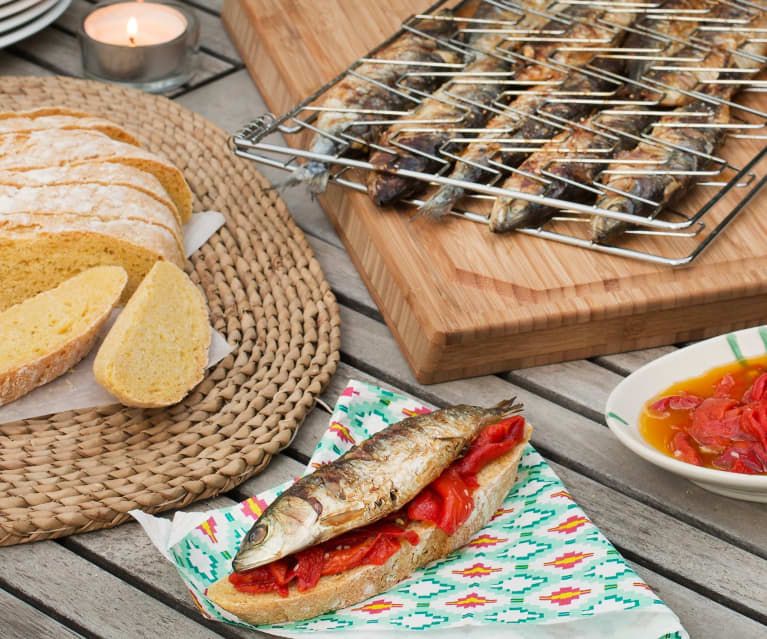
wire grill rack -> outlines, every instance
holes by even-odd
[[[378,148],[378,134],[394,123],[407,134],[438,128],[449,131],[449,139],[430,159],[438,168],[430,173],[395,168],[397,174],[433,185],[447,184],[463,188],[466,193],[451,213],[474,222],[488,224],[488,209],[496,197],[515,197],[559,209],[555,216],[539,226],[523,228],[519,232],[588,249],[673,266],[685,265],[697,257],[756,195],[767,180],[767,105],[761,109],[759,95],[767,90],[767,81],[759,75],[767,62],[767,29],[760,20],[767,7],[744,0],[711,0],[689,9],[665,8],[663,0],[617,2],[564,0],[535,9],[513,0],[479,0],[509,10],[502,22],[451,16],[439,18],[456,21],[457,30],[451,38],[437,38],[418,30],[417,23],[427,14],[411,17],[399,32],[281,117],[265,114],[252,121],[231,139],[236,154],[291,173],[304,161],[321,161],[333,166],[329,180],[349,189],[366,192],[365,173],[374,169],[365,154]],[[519,113],[519,118],[536,118],[567,132],[585,126],[582,121],[555,118],[542,107],[559,102],[581,103],[594,113],[609,114],[616,108],[638,108],[656,120],[635,135],[615,130],[593,121],[600,135],[635,137],[634,142],[670,147],[658,134],[658,119],[671,111],[661,106],[666,93],[673,90],[699,103],[730,105],[730,121],[712,125],[724,128],[725,143],[711,155],[703,154],[705,167],[692,172],[648,161],[638,170],[635,161],[625,170],[611,148],[586,156],[564,143],[559,154],[533,178],[541,181],[562,179],[548,169],[556,162],[595,162],[601,167],[592,182],[573,185],[579,197],[561,199],[536,196],[502,187],[508,176],[524,170],[504,163],[500,155],[485,165],[481,182],[450,178],[451,167],[465,160],[460,155],[466,145],[488,134],[486,129],[467,127],[462,118],[449,122],[417,118],[417,110],[433,94],[413,88],[407,81],[420,74],[445,76],[441,96],[466,110],[476,105],[514,119],[514,99],[528,92],[543,91],[547,96],[536,112]],[[604,177],[617,172],[652,179],[652,175],[693,176],[693,187],[674,206],[643,200],[655,208],[648,218],[595,207],[595,197],[608,192]],[[359,72],[361,65],[384,64],[375,54],[406,32],[434,38],[440,46],[461,55],[461,63],[412,63],[402,60],[402,75],[391,87]],[[404,107],[390,110],[351,109],[323,106],[325,94],[349,75],[396,93]],[[477,52],[470,39],[489,33],[502,36],[490,54],[506,60],[513,68],[545,66],[547,80],[524,83],[508,72],[478,74],[466,68]],[[676,73],[702,72],[695,86],[675,86],[646,75],[635,79],[607,70],[604,60],[648,60],[650,71]],[[594,243],[585,231],[593,215],[616,219],[632,224],[624,238],[612,244]],[[464,82],[501,84],[503,88],[490,105],[467,104],[464,96],[450,90]],[[602,12],[596,20],[600,36],[588,38],[567,35],[576,20],[570,8],[584,5]],[[516,138],[513,131],[499,131],[496,139],[505,153],[532,153],[550,140]],[[333,136],[315,126],[318,114],[329,110],[349,113],[359,121]],[[576,73],[604,80],[607,91],[567,91],[565,82]],[[520,45],[556,41],[556,48],[542,60],[524,56]],[[642,48],[617,48],[613,35],[623,30],[644,36]],[[714,50],[720,52],[728,34],[738,33],[736,49],[727,49],[727,66],[715,67]],[[330,155],[310,149],[312,138],[332,137],[336,151]],[[720,97],[707,88],[730,84],[739,86],[738,101]],[[685,38],[679,38],[667,24],[694,23]],[[681,117],[666,126],[701,127],[695,117]],[[573,54],[587,52],[592,58],[582,67],[567,63]],[[459,14],[462,6],[443,0],[429,10],[430,17],[449,5]],[[394,135],[388,144],[416,154],[424,152],[400,144]],[[526,26],[534,16],[548,21],[549,28]],[[282,133],[292,145],[270,142],[268,135]],[[401,201],[418,207],[425,200],[413,197]],[[620,21],[621,12],[637,17],[632,21]],[[659,239],[651,243],[633,241],[647,236]],[[643,90],[639,99],[636,91],[624,91],[627,86]],[[376,134],[360,136],[360,126]],[[721,12],[722,6],[736,10],[732,14]],[[719,40],[716,47],[711,44],[712,35]],[[736,149],[739,162],[731,158]]]

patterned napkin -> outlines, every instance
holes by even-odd
[[[520,638],[577,637],[628,639],[654,637],[685,639],[689,637],[674,614],[648,587],[579,508],[554,472],[530,445],[520,463],[518,481],[490,522],[464,548],[422,569],[387,592],[382,593],[349,608],[301,622],[257,627],[261,631],[289,637],[312,636],[351,637],[353,632],[376,633],[376,639],[400,637],[406,631],[439,633],[439,638],[464,636]],[[190,521],[188,513],[171,523],[139,512],[134,514],[161,551],[174,563],[203,615],[220,621],[249,627],[205,598],[205,588],[231,571],[231,560],[242,539],[262,511],[289,484],[285,484],[234,506],[209,513]],[[308,473],[389,424],[429,410],[413,400],[358,381],[351,381],[336,405],[328,430],[320,441],[308,467]]]

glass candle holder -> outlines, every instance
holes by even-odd
[[[171,2],[129,2],[118,0],[95,5],[94,10],[84,17],[79,30],[83,70],[87,78],[112,82],[154,93],[164,92],[182,85],[191,78],[195,71],[199,39],[199,21],[193,10],[183,5]]]

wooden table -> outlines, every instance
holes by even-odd
[[[605,426],[602,411],[607,395],[624,375],[674,347],[661,348],[514,371],[499,375],[425,386],[417,384],[324,213],[300,188],[282,193],[297,221],[306,234],[342,307],[342,363],[322,399],[332,405],[350,377],[371,381],[415,396],[434,407],[463,402],[486,404],[517,394],[525,403],[527,415],[536,428],[532,442],[550,462],[584,510],[679,617],[693,637],[767,638],[767,506],[718,497],[644,462],[619,444]],[[5,638],[58,637],[253,637],[255,633],[203,620],[173,567],[155,550],[137,524],[130,523],[111,530],[0,549],[0,636]],[[174,99],[231,132],[266,109],[219,20],[222,0],[195,0],[202,31],[201,69],[194,81],[174,94]],[[0,74],[81,75],[75,28],[90,4],[85,0],[74,0],[72,7],[53,27],[0,53]],[[327,414],[319,407],[312,412],[289,449],[274,459],[268,469],[231,493],[195,506],[201,509],[227,505],[298,474],[327,425]]]

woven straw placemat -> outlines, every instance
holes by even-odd
[[[339,356],[340,322],[337,304],[305,238],[291,218],[280,196],[249,163],[236,157],[228,150],[226,133],[202,117],[166,99],[115,86],[67,78],[0,77],[0,107],[3,111],[27,109],[48,105],[80,109],[115,121],[136,135],[144,147],[167,158],[183,171],[195,196],[195,210],[214,209],[224,214],[227,222],[191,259],[186,271],[207,296],[212,323],[235,350],[207,373],[205,379],[184,401],[167,409],[141,410],[116,406],[62,413],[0,426],[0,545],[10,545],[110,527],[128,519],[127,511],[137,507],[153,514],[225,492],[265,468],[272,456],[286,447],[335,370]]]

